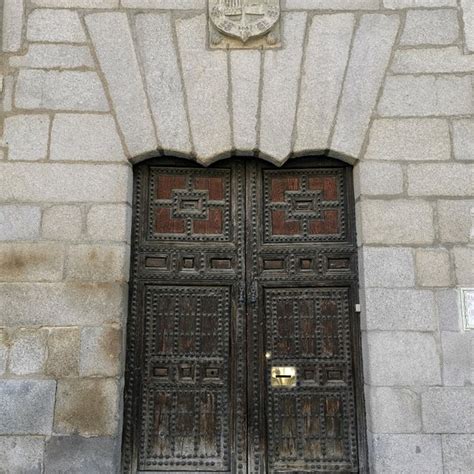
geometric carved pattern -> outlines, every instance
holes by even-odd
[[[326,240],[336,241],[345,239],[344,200],[344,182],[342,170],[317,169],[319,170],[294,170],[290,172],[268,170],[264,172],[264,191],[265,207],[264,212],[265,242],[321,241]]]
[[[150,178],[149,219],[148,240],[196,241],[224,241],[229,240],[230,226],[230,174],[229,170],[216,170],[164,168],[152,168]]]

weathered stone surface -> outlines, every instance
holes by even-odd
[[[471,386],[464,388],[445,387],[443,388],[432,388],[422,394],[422,410],[423,428],[425,432],[432,433],[474,433],[474,417],[470,416],[474,411],[474,388]]]
[[[298,107],[296,137],[294,151],[321,150],[327,149],[332,126],[336,112],[350,49],[355,20],[354,15],[350,14],[338,14],[334,15],[320,15],[313,17],[310,27],[308,40],[302,74],[300,98]]]
[[[456,7],[457,5],[456,0],[383,0],[383,7],[391,9],[402,9],[407,8],[426,7],[430,8],[439,7]]]
[[[46,243],[40,243],[0,243],[0,281],[6,282],[13,281],[37,282],[46,281],[58,281],[62,279],[63,273],[64,249],[61,245]]]
[[[436,314],[435,300],[432,292],[424,290],[367,288],[364,292],[365,294],[365,307],[366,329],[371,330],[388,330],[433,331],[437,329],[438,325]]]
[[[91,207],[87,215],[87,232],[89,237],[95,240],[122,241],[129,242],[131,234],[130,224],[131,226],[131,209],[129,205],[122,204],[120,205],[99,205]]]
[[[372,468],[377,473],[386,473],[409,474],[413,473],[426,474],[443,474],[441,437],[437,435],[397,434],[372,435],[372,444],[371,448],[373,461]]]
[[[77,376],[79,372],[80,333],[80,329],[75,327],[66,327],[62,328],[50,328],[47,344],[48,350],[48,355],[45,370],[46,374],[57,378],[73,376]]]
[[[258,116],[260,77],[261,54],[257,51],[241,51],[235,50],[230,53],[232,92],[233,132],[234,146],[236,150],[245,151],[253,151],[257,146],[257,138]]]
[[[474,112],[474,96],[472,92],[471,78],[467,76],[462,77],[447,75],[437,77],[430,75],[416,76],[404,75],[402,76],[387,76],[383,94],[378,107],[379,113],[384,116],[417,116],[470,114]]]
[[[61,203],[72,202],[122,202],[131,200],[131,171],[127,165],[106,165],[78,164],[40,163],[0,163],[0,200],[14,200],[22,202],[57,202]],[[55,177],[61,176],[60,180]]]
[[[128,246],[122,245],[74,245],[69,248],[65,271],[67,280],[80,280],[88,282],[95,281],[105,282],[124,281],[128,281],[129,271],[129,251]]]
[[[11,75],[4,77],[3,82],[3,112],[9,112],[12,110],[13,102],[14,80],[14,77]]]
[[[436,299],[440,324],[440,329],[444,331],[459,331],[461,327],[461,321],[459,303],[460,305],[460,298],[458,292],[454,289],[436,291]]]
[[[457,283],[461,286],[474,286],[474,246],[468,247],[459,247],[454,249],[455,268]]]
[[[98,325],[121,322],[124,317],[127,290],[119,284],[76,282],[68,282],[70,283],[44,284],[33,283],[0,284],[0,305],[2,309],[2,323],[7,326],[18,325],[44,325],[55,326],[78,325]]]
[[[102,0],[98,3],[97,0],[31,0],[34,5],[47,7],[70,8],[99,8],[101,9],[119,7],[119,0]]]
[[[474,52],[474,6],[470,0],[460,0],[462,11],[464,27],[464,37],[466,44],[466,49],[470,52]]]
[[[417,164],[409,165],[407,173],[408,179],[408,194],[412,196],[471,196],[472,194],[474,179],[474,165],[470,164],[454,163],[439,163],[430,165],[422,164]]]
[[[178,10],[183,9],[203,9],[206,5],[205,0],[180,0],[178,4],[175,0],[122,0],[121,3],[122,6],[128,8],[145,8]]]
[[[0,205],[0,241],[17,240],[31,240],[39,237],[39,231],[41,216],[41,209],[36,206],[8,205]]]
[[[362,232],[362,238],[365,243],[398,244],[413,244],[432,243],[434,239],[433,216],[433,210],[431,204],[425,201],[401,200],[393,200],[389,201],[381,200],[365,200],[361,202]]]
[[[51,434],[53,419],[54,402],[56,385],[55,381],[49,380],[6,380],[4,379],[0,381],[0,434],[30,434],[47,435]]]
[[[354,180],[355,196],[366,195],[395,195],[403,192],[403,169],[399,164],[383,162],[372,162],[359,162],[354,169]]]
[[[441,9],[439,10],[408,10],[405,25],[401,39],[401,45],[419,45],[423,44],[440,45],[452,44],[459,38],[459,27],[457,11],[453,9]]]
[[[431,333],[413,332],[377,332],[369,331],[367,335],[368,357],[365,362],[366,370],[366,383],[373,385],[393,386],[420,385],[439,385],[441,381],[441,372],[440,359],[435,338]]]
[[[36,109],[40,108],[56,110],[101,111],[109,111],[109,106],[102,85],[98,76],[95,72],[63,71],[47,71],[31,69],[21,69],[16,83],[15,105],[22,109]]]
[[[437,204],[438,225],[441,243],[454,243],[458,242],[466,243],[470,241],[471,237],[471,209],[474,208],[474,200],[440,200]]]
[[[80,368],[80,376],[115,376],[119,374],[120,366],[120,355],[122,343],[122,332],[119,327],[107,326],[103,327],[86,327],[81,329]]]
[[[2,48],[4,52],[15,52],[21,49],[22,41],[22,29],[24,18],[24,0],[4,0],[2,3],[2,16],[3,20],[2,31]]]
[[[369,422],[369,431],[376,433],[415,433],[420,431],[421,427],[421,405],[419,395],[415,392],[408,389],[401,388],[381,387],[369,387],[368,392]]]
[[[47,442],[44,462],[45,466],[45,471],[49,474],[62,474],[66,472],[72,474],[101,474],[117,472],[116,440],[112,438],[85,438],[77,436],[53,436]]]
[[[442,348],[443,356],[443,381],[445,386],[470,386],[474,385],[474,333],[468,331],[461,333],[445,331],[441,333]]]
[[[64,379],[59,381],[57,390],[54,419],[54,432],[58,434],[79,434],[85,436],[99,436],[116,435],[118,426],[117,418],[118,398],[118,389],[116,381],[112,379],[86,378],[78,379]]]
[[[450,473],[469,473],[474,471],[474,435],[471,434],[467,435],[442,435],[443,449],[443,459],[445,467],[445,472]]]
[[[201,160],[206,161],[221,153],[228,152],[231,147],[230,113],[228,105],[228,78],[226,53],[222,51],[207,51],[205,47],[207,22],[206,14],[191,18],[181,18],[176,21],[176,28],[188,106],[190,125],[196,153]]]
[[[46,342],[48,334],[47,330],[41,329],[34,329],[25,328],[16,330],[10,337],[9,371],[16,375],[23,375],[39,373],[43,372],[44,365],[46,358]]]
[[[27,30],[27,39],[30,41],[72,43],[86,43],[86,38],[77,12],[68,10],[42,9],[36,9],[31,12],[28,17]]]
[[[71,69],[85,67],[90,68],[94,66],[94,63],[88,47],[84,46],[48,44],[31,44],[26,55],[13,57],[9,61],[10,66],[14,67],[27,68],[52,69],[58,68],[61,69]]]
[[[81,236],[82,230],[82,213],[80,208],[76,206],[69,206],[54,206],[44,209],[42,221],[42,234],[44,238],[55,240],[76,240]]]
[[[283,10],[301,9],[316,10],[322,9],[339,10],[378,9],[380,4],[375,0],[283,0]]]
[[[457,160],[474,160],[474,120],[464,119],[458,120],[452,122],[452,127],[454,154]]]
[[[4,374],[7,368],[7,360],[10,343],[9,341],[9,337],[8,333],[6,329],[0,329],[0,375]]]
[[[114,119],[111,115],[67,114],[57,114],[54,119],[52,129],[50,158],[53,160],[76,161],[121,161],[125,160],[125,156],[116,127]]]
[[[389,288],[406,287],[414,287],[415,281],[414,262],[412,250],[407,248],[380,248],[364,247],[361,257],[360,262],[363,269],[362,273],[363,277],[362,279],[363,285],[368,288],[373,287]]]
[[[44,438],[37,436],[0,436],[0,467],[0,472],[24,474],[41,474],[42,472],[44,445]],[[3,471],[6,467],[9,471]]]
[[[191,151],[190,135],[184,102],[184,94],[178,62],[177,53],[173,40],[173,32],[170,14],[161,14],[159,15],[137,15],[136,20],[136,33],[144,70],[144,75],[152,113],[161,147],[165,150],[186,153]]]
[[[441,119],[378,119],[373,122],[370,132],[369,143],[364,159],[389,160],[448,160],[451,156],[451,148],[448,121]]]
[[[399,25],[399,17],[374,14],[372,15],[364,15],[361,19],[353,44],[336,121],[334,133],[331,145],[332,149],[355,157],[359,155],[369,123],[370,119],[389,60]]]
[[[465,72],[474,72],[474,56],[465,55],[459,47],[455,46],[441,49],[430,48],[422,49],[404,49],[396,51],[391,67],[392,71],[396,73],[442,73]]]
[[[417,249],[415,256],[416,266],[416,275],[418,285],[424,287],[449,287],[452,283],[451,266],[449,253],[447,250],[439,249]]]
[[[155,150],[157,146],[155,132],[145,93],[131,33],[126,14],[119,12],[112,13],[102,13],[87,15],[85,20],[102,70],[106,79],[116,115],[130,154],[134,155]]]
[[[4,145],[8,147],[8,158],[11,160],[22,160],[26,161],[39,160],[46,158],[48,145],[49,126],[50,120],[48,115],[42,114],[37,115],[18,115],[5,118],[4,133],[2,141]]]
[[[282,42],[287,46],[281,50],[269,50],[265,52],[264,58],[263,83],[260,124],[260,141],[259,148],[261,152],[276,161],[283,161],[290,153],[292,146],[292,135],[297,105],[298,83],[298,78],[301,67],[303,52],[303,48],[307,17],[305,13],[286,13],[283,18]]]

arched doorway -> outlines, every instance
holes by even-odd
[[[357,263],[351,166],[325,157],[295,159],[281,168],[254,159],[231,159],[206,168],[185,160],[156,158],[136,165],[133,237],[131,295],[127,345],[127,368],[123,452],[124,472],[222,472],[237,473],[362,472],[367,469],[359,320],[354,306],[358,301]]]

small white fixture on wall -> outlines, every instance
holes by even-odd
[[[461,304],[461,308],[464,326],[465,330],[474,330],[474,288],[460,288]]]

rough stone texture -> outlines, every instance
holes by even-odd
[[[454,153],[456,160],[474,160],[474,120],[465,119],[463,120],[457,120],[452,122],[452,130]]]
[[[129,168],[124,165],[104,165],[100,167],[90,164],[28,163],[0,163],[0,200],[15,200],[21,202],[57,202],[61,203],[74,202],[122,202],[130,200],[131,185],[129,182],[131,175]],[[55,179],[58,175],[61,179]]]
[[[471,240],[471,231],[472,223],[470,217],[472,208],[474,208],[474,200],[467,201],[463,200],[440,200],[437,204],[438,226],[439,228],[440,240],[445,243],[450,243],[459,242],[466,243]]]
[[[408,194],[412,196],[471,196],[473,187],[474,165],[457,163],[443,164],[432,164],[428,166],[424,164],[414,165],[410,165],[407,172],[408,176]]]
[[[383,0],[383,7],[391,9],[425,7],[431,8],[436,7],[456,7],[457,5],[456,0]]]
[[[121,3],[122,6],[128,8],[145,8],[178,10],[183,9],[183,10],[192,9],[203,9],[206,5],[205,0],[180,0],[178,4],[175,0],[122,0]]]
[[[48,474],[62,474],[66,472],[73,474],[97,474],[112,473],[117,471],[117,462],[115,452],[115,440],[110,438],[85,438],[77,436],[54,436],[46,442],[45,460],[44,458],[45,470]]]
[[[363,242],[372,244],[376,243],[381,244],[420,244],[433,242],[434,237],[433,220],[433,212],[431,204],[424,201],[402,200],[393,200],[389,201],[381,200],[364,200],[361,204],[362,209],[361,214],[362,236]]]
[[[230,112],[228,105],[228,78],[226,53],[222,51],[209,51],[205,50],[207,19],[205,15],[191,18],[181,18],[176,21],[176,29],[187,100],[190,125],[196,153],[204,160],[208,160],[221,153],[228,152],[231,146]]]
[[[11,160],[40,160],[46,158],[48,144],[49,126],[50,120],[48,115],[42,114],[37,115],[18,115],[9,117],[5,119],[2,144],[8,147],[8,158]]]
[[[7,360],[10,342],[9,344],[9,338],[7,330],[3,329],[0,329],[0,375],[2,375],[6,372],[7,364]]]
[[[0,467],[0,472],[5,472],[23,474],[41,474],[42,472],[44,445],[44,437],[22,436],[0,436]],[[7,471],[3,470],[6,466],[9,470]]]
[[[466,45],[466,49],[470,52],[474,52],[474,6],[470,0],[460,0],[460,4],[462,8],[463,19],[464,25],[464,37]]]
[[[469,247],[458,247],[454,249],[455,269],[456,274],[456,278],[458,285],[469,287],[470,286],[474,286],[474,246]]]
[[[67,114],[57,114],[54,119],[52,128],[50,157],[52,160],[75,161],[123,161],[125,156],[116,127],[114,119],[111,115]]]
[[[413,332],[377,332],[369,331],[367,335],[367,347],[368,361],[366,361],[366,382],[372,385],[399,386],[439,385],[441,381],[441,374],[440,359],[435,338],[431,333]]]
[[[371,447],[374,473],[386,473],[409,474],[413,473],[426,474],[442,474],[443,472],[441,437],[436,435],[423,435],[413,434],[409,435],[401,434],[381,434],[372,436],[372,445]]]
[[[94,67],[94,63],[88,47],[84,46],[48,44],[32,44],[29,48],[27,54],[23,56],[12,57],[9,61],[10,66],[24,68],[55,69],[57,68],[62,69],[88,68]]]
[[[130,227],[131,217],[131,208],[127,205],[98,205],[91,207],[87,215],[87,232],[89,237],[94,240],[119,241],[129,242],[131,233]]]
[[[136,31],[139,49],[142,59],[147,90],[151,109],[161,147],[165,150],[186,153],[191,151],[190,133],[185,110],[183,85],[181,81],[177,55],[173,41],[173,32],[170,13],[159,15],[137,15],[136,20]]]
[[[6,205],[0,205],[0,241],[19,240],[27,240],[34,239],[39,237],[39,232],[41,216],[41,209],[36,206]]]
[[[257,138],[258,116],[261,58],[261,54],[257,51],[243,51],[233,50],[230,55],[232,90],[233,115],[232,119],[233,127],[233,140],[235,149],[241,151],[253,151],[257,146]]]
[[[385,72],[398,29],[399,21],[397,17],[373,14],[362,17],[354,39],[336,121],[331,147],[335,150],[355,157],[359,155],[369,123],[370,119]]]
[[[369,288],[364,291],[365,297],[365,311],[366,329],[371,330],[383,330],[392,331],[396,330],[423,331],[433,331],[437,329],[438,325],[434,296],[431,291],[421,290],[399,289],[386,289]]]
[[[415,433],[420,431],[421,425],[420,397],[416,392],[402,388],[380,387],[374,387],[368,390],[368,400],[370,408],[369,417],[369,431],[377,433]]]
[[[3,19],[2,32],[2,48],[4,52],[16,52],[21,48],[22,42],[22,29],[24,17],[24,0],[4,0],[2,3],[2,15]]]
[[[60,244],[38,243],[0,243],[0,281],[4,282],[17,281],[33,282],[60,281],[63,275],[64,249]]]
[[[122,333],[120,329],[116,327],[109,326],[107,327],[86,327],[81,329],[80,365],[79,367],[81,376],[115,376],[119,374],[120,366],[120,355],[122,339]]]
[[[470,435],[442,435],[443,453],[443,458],[445,466],[445,472],[452,473],[468,473],[472,471],[472,467],[474,464],[474,435],[470,434]]]
[[[116,435],[118,426],[117,419],[118,387],[115,380],[111,379],[87,378],[79,379],[63,379],[58,382],[54,419],[54,433],[59,434],[79,434],[85,436],[99,436]]]
[[[455,43],[459,36],[459,26],[457,12],[455,9],[446,9],[442,10],[408,10],[405,25],[400,41],[402,45],[419,45],[423,44],[436,45],[443,45]]]
[[[51,326],[84,325],[100,325],[121,322],[125,314],[126,290],[122,285],[116,284],[81,282],[67,282],[69,283],[46,284],[17,283],[13,284],[0,284],[0,302],[2,309],[2,323],[7,326],[18,325],[47,325]]]
[[[406,287],[413,287],[415,283],[414,260],[411,249],[403,248],[378,248],[364,247],[361,257],[362,269],[361,285],[368,288],[373,287],[389,288]]]
[[[77,12],[68,10],[42,9],[36,9],[31,12],[28,17],[27,28],[27,39],[31,41],[69,43],[86,43],[86,37],[81,24]]]
[[[355,194],[356,198],[361,195],[395,195],[403,192],[403,169],[399,164],[379,162],[360,162],[354,169],[354,180]]]
[[[474,388],[471,386],[464,388],[432,388],[422,394],[422,410],[423,428],[426,433],[474,433],[474,417],[468,415],[474,413]]]
[[[298,71],[300,70],[302,61],[306,22],[307,17],[305,13],[286,13],[283,19],[283,34],[282,41],[287,45],[284,49],[277,51],[267,50],[264,57],[263,83],[260,125],[261,130],[259,147],[260,151],[277,161],[282,161],[291,153],[292,143],[292,137],[298,97]]]
[[[302,73],[300,97],[298,108],[295,151],[324,150],[328,148],[330,134],[337,108],[347,62],[349,55],[355,20],[352,14],[329,15],[315,16],[311,22]]]
[[[21,109],[40,109],[94,111],[108,111],[109,107],[98,75],[94,72],[64,71],[47,71],[31,69],[21,69],[17,81],[15,97],[15,105]]]
[[[448,287],[453,283],[451,273],[451,266],[449,253],[447,250],[439,249],[418,249],[415,254],[417,282],[419,286],[426,287]]]
[[[80,238],[82,231],[82,213],[79,207],[65,205],[67,206],[54,206],[44,209],[42,221],[42,234],[44,238],[52,240],[66,240],[68,241]]]
[[[449,289],[436,292],[436,299],[440,324],[440,329],[444,331],[459,331],[461,327],[461,320],[459,304],[460,304],[460,298],[456,289]]]
[[[66,328],[50,328],[47,344],[48,350],[48,355],[45,370],[45,374],[55,377],[62,377],[77,376],[79,372],[80,333],[80,328],[64,327]]]
[[[373,124],[370,131],[368,147],[364,159],[385,160],[450,160],[451,150],[448,121],[441,119],[376,119]]]
[[[443,355],[443,384],[449,386],[470,386],[474,385],[474,334],[472,331],[463,333],[449,332],[441,332],[442,349]]]
[[[116,115],[130,154],[135,155],[157,149],[156,137],[140,72],[133,41],[126,14],[117,12],[95,14],[86,16],[86,23],[94,45],[100,65],[106,79]]]
[[[72,7],[81,8],[99,8],[101,9],[119,7],[119,0],[102,0],[99,2],[96,0],[32,0],[32,3],[37,6],[49,7],[68,8],[74,8]]]
[[[25,375],[39,373],[43,372],[44,365],[46,358],[46,342],[48,333],[47,330],[26,329],[16,330],[10,337],[9,370],[12,374],[19,375]]]
[[[74,245],[69,248],[65,270],[67,279],[72,280],[78,280],[88,282],[98,281],[103,282],[126,281],[128,277],[129,254],[128,247],[115,245]]]
[[[2,379],[0,382],[0,434],[15,435],[30,434],[47,435],[51,434],[53,419],[54,400],[56,387],[56,383],[51,380],[8,380]]]
[[[283,0],[282,5],[284,10],[299,9],[321,9],[340,10],[377,9],[379,8],[379,4],[377,0]]]

